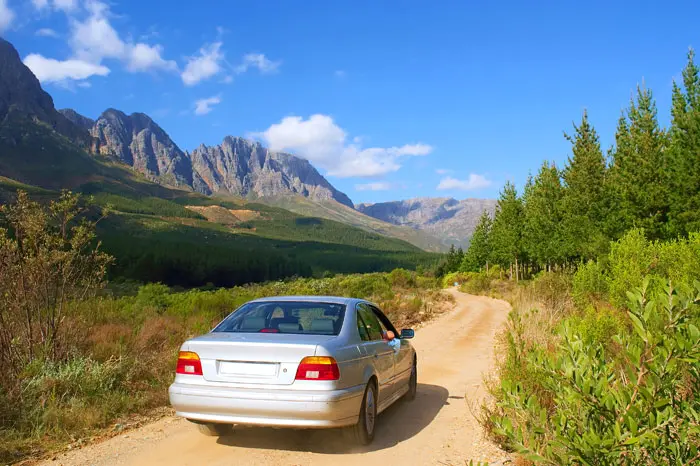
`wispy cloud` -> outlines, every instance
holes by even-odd
[[[251,68],[257,68],[262,74],[268,74],[276,72],[281,64],[281,61],[273,61],[267,58],[264,54],[258,53],[249,53],[244,56],[241,64],[234,69],[238,73],[243,73],[247,71]]]
[[[337,70],[334,72],[334,76],[338,78],[344,78],[348,75],[347,74],[345,70]]]
[[[213,109],[212,107],[221,103],[221,96],[217,95],[208,98],[200,99],[195,102],[195,115],[201,116],[210,113]]]
[[[445,175],[453,173],[453,170],[449,169],[436,169],[435,172],[436,174],[441,175]]]
[[[492,182],[482,175],[471,173],[466,180],[457,179],[450,176],[443,178],[437,186],[437,190],[457,190],[470,191],[482,189],[491,186]]]
[[[10,9],[7,3],[7,0],[0,0],[0,32],[3,32],[9,28],[14,20],[16,15],[12,9]]]
[[[48,28],[41,28],[35,32],[35,35],[43,37],[50,37],[55,38],[59,37],[59,35],[55,30]]]
[[[31,69],[32,71],[41,82],[58,82],[68,80],[83,80],[93,76],[107,76],[110,72],[109,68],[82,60],[72,59],[62,61],[46,58],[37,54],[30,54],[24,60],[25,65]]]
[[[223,42],[216,42],[211,44],[206,44],[201,47],[197,55],[189,57],[184,70],[181,75],[183,83],[188,86],[192,86],[217,74],[222,70],[222,63],[224,59],[224,53],[221,51]]]
[[[356,191],[386,191],[392,189],[392,184],[388,182],[375,182],[373,183],[357,184],[354,186]]]

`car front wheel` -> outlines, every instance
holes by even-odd
[[[409,401],[413,401],[416,397],[417,391],[417,360],[414,359],[414,361],[409,381],[409,385],[408,390],[405,395],[405,399]]]

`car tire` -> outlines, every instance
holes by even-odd
[[[349,428],[349,432],[354,441],[362,445],[369,445],[373,440],[375,435],[377,415],[377,390],[375,380],[371,380],[367,385],[364,394],[357,424]]]
[[[404,396],[404,400],[411,401],[415,400],[417,393],[417,361],[418,360],[414,359],[411,374],[409,381],[409,388],[406,394]]]
[[[226,435],[232,432],[233,426],[229,424],[209,423],[196,423],[197,427],[200,433],[207,436],[217,437]]]

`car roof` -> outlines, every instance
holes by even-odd
[[[275,296],[273,297],[258,298],[250,302],[299,302],[322,303],[339,304],[350,305],[359,302],[368,302],[362,299],[333,296]]]

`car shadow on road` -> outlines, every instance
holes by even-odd
[[[331,454],[361,453],[386,449],[415,436],[428,426],[448,402],[449,391],[442,386],[426,384],[419,384],[416,400],[410,402],[406,401],[396,402],[378,417],[374,442],[367,446],[358,446],[339,429],[303,430],[236,426],[233,433],[218,439],[219,444],[235,447],[309,452]]]

